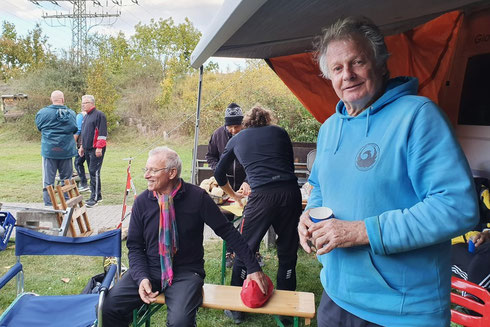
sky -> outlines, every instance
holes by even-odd
[[[92,0],[86,0],[87,13],[107,13],[112,14],[120,12],[120,16],[101,19],[87,19],[87,25],[89,34],[97,32],[101,34],[116,35],[120,30],[128,37],[134,33],[134,27],[138,22],[149,24],[151,19],[167,18],[172,17],[176,24],[182,23],[187,16],[194,26],[204,34],[218,11],[225,0],[95,0],[103,6],[96,6]],[[72,19],[41,18],[45,15],[67,14],[73,12],[73,5],[67,0],[54,1],[36,0],[38,4],[25,0],[0,0],[0,21],[7,21],[14,24],[18,34],[25,35],[29,30],[33,30],[36,24],[39,23],[45,35],[49,37],[48,42],[55,53],[60,54],[62,49],[68,50],[71,46],[72,26]],[[245,61],[241,59],[231,58],[212,58],[213,62],[218,62],[222,71],[232,71],[243,66]],[[58,5],[51,3],[55,1]]]

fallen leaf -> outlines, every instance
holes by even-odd
[[[70,278],[62,278],[61,280],[65,283],[69,283],[70,282]]]

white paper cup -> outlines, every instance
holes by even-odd
[[[310,219],[315,223],[317,223],[330,218],[333,216],[333,210],[327,207],[316,207],[318,208],[313,208],[309,210]]]

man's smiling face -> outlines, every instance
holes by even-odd
[[[334,89],[338,97],[344,102],[349,114],[353,112],[358,114],[360,112],[376,100],[375,96],[380,92],[383,84],[383,70],[377,67],[371,50],[366,41],[358,37],[354,37],[351,39],[339,40],[335,40],[329,43],[327,50],[326,57],[329,75]]]

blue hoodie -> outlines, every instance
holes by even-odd
[[[467,231],[478,223],[478,210],[471,174],[465,157],[445,117],[437,106],[428,98],[417,96],[418,79],[407,77],[401,77],[389,80],[385,92],[378,100],[356,117],[349,116],[342,100],[338,104],[335,113],[322,126],[318,134],[317,154],[309,182],[314,187],[306,209],[322,206],[329,206],[337,219],[352,221],[364,220],[370,245],[337,249],[318,257],[322,264],[321,281],[326,292],[336,304],[355,315],[383,326],[449,326],[450,312],[450,239]]]
[[[74,111],[63,105],[49,105],[49,106],[42,108],[36,115],[35,119],[37,128],[42,133],[41,146],[41,154],[44,158],[57,159],[70,159],[76,156],[77,151],[75,141],[73,136],[77,131],[76,116]]]

